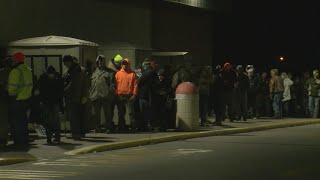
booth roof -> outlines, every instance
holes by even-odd
[[[183,56],[189,53],[187,52],[152,52],[152,56]]]
[[[72,38],[68,37],[56,36],[50,35],[52,36],[37,37],[24,39],[16,41],[9,43],[9,46],[14,47],[24,47],[41,46],[39,47],[46,46],[99,46],[98,44],[88,41]]]

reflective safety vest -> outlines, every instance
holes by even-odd
[[[22,64],[17,67],[11,70],[8,81],[8,90],[9,96],[15,96],[16,98],[16,100],[25,100],[29,99],[32,95],[33,83],[33,78],[31,70],[27,65],[23,64]]]

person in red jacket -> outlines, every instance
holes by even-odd
[[[135,128],[135,121],[134,106],[134,102],[136,98],[138,93],[137,82],[137,77],[134,71],[131,70],[129,60],[128,58],[124,58],[121,63],[121,70],[117,72],[115,76],[116,80],[116,90],[117,100],[119,105],[118,109],[119,113],[119,120],[118,127],[120,131],[126,129],[125,122],[125,118],[126,110],[128,110],[130,120],[132,129],[134,130]]]

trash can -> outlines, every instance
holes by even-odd
[[[199,129],[199,95],[197,87],[193,84],[189,82],[184,82],[179,85],[176,90],[177,109],[176,120],[176,129],[180,131],[198,131]]]
[[[8,138],[9,129],[8,120],[8,104],[6,104],[0,103],[0,146],[6,145]]]

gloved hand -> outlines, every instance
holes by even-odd
[[[135,95],[132,95],[129,100],[131,101],[135,101],[136,97]]]
[[[81,99],[81,103],[82,105],[87,103],[88,101],[87,97],[82,97]]]

